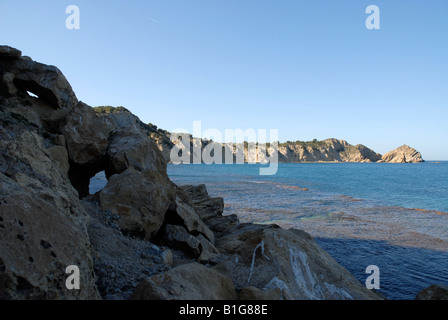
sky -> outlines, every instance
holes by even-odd
[[[70,82],[79,100],[92,106],[109,105],[126,107],[144,121],[170,131],[181,128],[193,132],[193,121],[201,121],[202,129],[217,129],[224,133],[224,129],[278,129],[280,141],[335,138],[346,140],[352,144],[363,144],[382,154],[406,143],[421,152],[425,160],[448,160],[448,0],[306,0],[130,0],[126,1],[80,0],[0,0],[0,43],[17,48],[36,61],[57,66]],[[366,29],[366,7],[376,5],[380,11],[380,30]],[[68,5],[77,5],[80,15],[80,29],[70,29],[66,27]]]

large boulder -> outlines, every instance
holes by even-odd
[[[4,196],[6,190],[2,189],[0,216],[0,277],[0,299],[11,299],[15,300],[32,299],[99,299],[100,295],[96,287],[90,243],[85,228],[75,218],[65,217],[59,213],[57,208],[44,200],[28,194],[12,181],[4,181],[9,179],[0,173],[1,185],[7,187],[13,187],[14,192]],[[65,285],[69,274],[66,274],[66,267],[76,265],[80,271],[80,284],[81,290],[68,290]]]
[[[421,154],[417,150],[406,145],[404,145],[400,147],[389,152],[388,152],[382,156],[381,162],[398,163],[413,163],[424,162],[424,161]]]
[[[131,299],[138,300],[234,300],[238,298],[237,293],[231,279],[220,273],[210,268],[197,263],[191,263],[178,266],[160,275],[153,276],[142,281],[137,287]]]
[[[367,289],[327,253],[305,232],[292,229],[285,230],[275,226],[260,226],[248,224],[250,225],[242,225],[234,232],[217,240],[217,249],[228,257],[215,266],[215,270],[219,271],[230,277],[239,289],[245,289],[245,297],[258,296],[273,299],[312,300],[320,300],[381,299],[377,294]],[[253,287],[248,293],[247,287]],[[260,290],[265,292],[260,295]]]
[[[91,247],[86,227],[88,216],[79,200],[78,195],[67,177],[68,157],[63,148],[54,144],[51,135],[46,139],[39,135],[39,129],[20,118],[12,117],[9,109],[2,104],[1,118],[9,121],[0,123],[0,200],[0,296],[4,299],[96,299],[101,298],[97,290],[91,253]],[[80,271],[82,290],[69,290],[64,286],[68,274],[64,274],[69,265],[77,265]]]
[[[107,153],[109,161],[107,174],[109,176],[116,173],[120,173],[131,167],[139,171],[146,170],[151,170],[157,172],[166,176],[166,163],[161,153],[154,143],[141,131],[131,127],[120,127],[112,132],[109,141]]]
[[[92,108],[84,103],[79,102],[76,107],[65,119],[65,124],[61,129],[66,141],[66,146],[68,150],[71,161],[76,165],[85,167],[94,166],[103,161],[106,155],[109,144],[108,138],[110,133],[114,128],[114,124],[109,121],[104,117],[100,117],[94,112]]]
[[[99,200],[102,208],[120,216],[118,223],[121,229],[127,233],[139,236],[149,240],[153,238],[158,232],[164,222],[165,214],[173,200],[175,191],[174,184],[166,181],[163,173],[159,173],[151,170],[139,171],[131,167],[119,174],[111,176],[106,186],[99,194]]]
[[[39,105],[40,113],[51,121],[55,121],[60,119],[76,106],[78,100],[69,83],[60,70],[56,66],[51,66],[36,62],[28,57],[21,57],[20,51],[6,46],[0,46],[0,57],[2,60],[2,67],[0,70],[0,74],[2,81],[0,87],[0,92],[8,96],[17,94],[19,92],[30,92],[35,95],[44,103]],[[53,112],[58,109],[60,112]]]

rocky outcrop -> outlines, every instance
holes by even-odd
[[[144,171],[138,171],[131,167],[123,172],[112,176],[103,190],[99,192],[99,202],[102,209],[109,210],[120,217],[118,224],[122,230],[130,234],[143,237],[150,240],[157,234],[164,221],[165,214],[173,200],[174,194],[174,184],[167,182],[159,173],[148,170]]]
[[[376,294],[359,285],[357,281],[330,256],[318,246],[316,242],[305,232],[296,230],[285,230],[275,226],[241,225],[232,232],[218,241],[217,248],[226,255],[215,268],[233,279],[234,283],[238,284],[238,289],[243,289],[247,287],[257,288],[261,295],[252,290],[252,294],[260,298],[297,300],[308,299],[320,300],[325,299],[376,299]]]
[[[364,288],[358,281],[321,249],[313,239],[304,232],[250,224],[241,224],[236,216],[223,216],[224,199],[210,197],[204,185],[177,187],[167,176],[164,156],[135,116],[127,114],[100,114],[77,99],[66,79],[56,67],[46,66],[21,55],[20,51],[0,45],[0,299],[236,299],[240,298],[303,299],[379,299],[378,295]],[[80,269],[81,290],[69,290],[66,286],[66,267],[74,265]],[[89,195],[89,179],[102,170],[108,180],[105,189]]]
[[[383,155],[380,162],[399,163],[415,163],[424,162],[424,161],[421,154],[416,150],[406,145],[404,145],[400,147]]]
[[[381,159],[381,156],[370,149],[362,145],[358,145],[354,146],[343,140],[332,139],[328,139],[320,142],[310,143],[290,143],[279,145],[279,161],[282,162],[375,162]]]
[[[21,57],[18,51],[2,47],[0,62],[0,148],[0,265],[0,296],[4,299],[94,299],[101,298],[96,286],[96,277],[93,269],[92,248],[87,231],[88,215],[80,201],[77,192],[72,186],[68,177],[69,160],[62,133],[57,130],[59,123],[77,104],[76,98],[64,76],[54,67],[43,65]],[[66,267],[77,264],[81,274],[89,275],[81,279],[82,290],[67,290],[65,286]],[[31,97],[26,91],[34,92],[39,98]]]
[[[154,276],[144,280],[137,287],[131,299],[140,300],[236,300],[238,296],[235,288],[231,279],[220,273],[214,270],[197,263],[191,263],[178,266],[163,274]]]

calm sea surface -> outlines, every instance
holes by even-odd
[[[273,176],[259,176],[260,165],[249,164],[239,165],[168,165],[168,175],[176,184],[205,184],[211,195],[224,197],[226,214],[237,214],[241,221],[267,224],[274,223],[286,228],[297,228],[309,232],[326,251],[363,283],[369,275],[365,273],[367,265],[377,265],[380,270],[380,292],[389,299],[413,299],[420,290],[434,283],[448,284],[448,162],[428,162],[416,164],[355,163],[320,163],[280,164],[277,174]]]
[[[380,292],[389,299],[413,299],[420,290],[434,283],[448,284],[448,162],[428,162],[416,164],[356,163],[324,163],[280,164],[277,174],[273,176],[259,176],[260,165],[249,164],[239,165],[168,165],[168,175],[176,184],[205,184],[211,195],[223,197],[225,202],[225,214],[237,214],[241,221],[268,224],[274,223],[286,228],[295,228],[304,230],[311,234],[321,246],[364,284],[368,276],[365,272],[367,265],[377,265],[380,270]],[[91,181],[91,194],[99,190],[105,185],[105,176],[100,174]]]

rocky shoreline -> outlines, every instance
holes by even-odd
[[[70,85],[58,68],[33,61],[18,50],[7,46],[0,46],[0,239],[0,299],[81,299],[86,300],[107,299],[196,300],[219,299],[384,299],[378,293],[367,289],[327,253],[304,231],[240,222],[235,215],[223,216],[223,198],[210,198],[204,185],[178,187],[167,176],[165,159],[159,149],[132,116],[98,115],[93,108],[78,100]],[[109,181],[104,189],[93,195],[89,194],[89,179],[102,170]],[[80,269],[80,290],[66,288],[66,268],[73,265]]]

